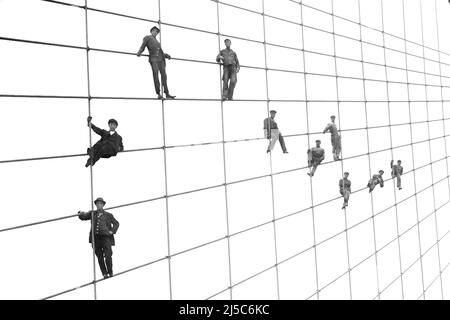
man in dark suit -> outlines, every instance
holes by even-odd
[[[122,137],[115,131],[119,123],[114,119],[109,119],[108,124],[110,129],[109,131],[101,129],[97,127],[91,123],[92,117],[89,116],[87,120],[88,122],[88,126],[90,126],[94,132],[101,136],[101,138],[92,148],[88,148],[87,151],[89,158],[86,163],[85,167],[92,166],[101,158],[109,158],[124,150],[122,141]]]
[[[173,99],[176,97],[169,94],[169,90],[167,84],[166,63],[165,59],[171,59],[170,55],[163,52],[161,45],[156,38],[156,37],[160,31],[155,25],[150,31],[151,35],[148,35],[144,37],[142,44],[137,54],[139,58],[146,47],[149,52],[149,62],[152,68],[155,90],[159,99],[163,99],[163,97],[160,93],[160,89],[159,72],[161,75],[161,79],[165,94],[167,99]]]
[[[86,212],[79,211],[78,214],[79,219],[84,220],[89,220],[93,219],[92,224],[94,228],[94,232],[90,231],[89,236],[89,243],[92,243],[92,233],[94,233],[95,253],[97,257],[100,268],[104,278],[113,277],[112,248],[115,244],[114,233],[115,235],[119,227],[119,223],[112,214],[105,211],[103,209],[105,202],[102,198],[97,198],[94,202],[97,208],[97,210]]]

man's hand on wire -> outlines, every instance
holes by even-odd
[[[165,54],[165,58],[166,58],[170,60],[171,60],[171,56],[169,54]]]
[[[87,117],[87,121],[88,127],[91,123],[92,117],[90,116]]]
[[[137,57],[140,57],[141,55],[141,53],[137,53]]]

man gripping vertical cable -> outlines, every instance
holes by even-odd
[[[92,118],[90,115],[87,119],[88,126],[97,134],[101,136],[101,139],[90,148],[87,149],[87,153],[89,157],[86,163],[85,167],[93,166],[100,158],[109,158],[117,155],[117,153],[124,150],[122,138],[116,131],[118,123],[115,119],[110,119],[108,122],[109,130],[104,130],[97,127],[91,123]]]
[[[113,277],[112,248],[115,244],[114,233],[115,235],[119,227],[119,223],[112,214],[107,212],[103,209],[105,202],[102,198],[98,198],[93,202],[96,206],[97,210],[86,212],[79,211],[78,216],[80,220],[92,220],[92,226],[94,230],[91,229],[89,236],[89,243],[93,244],[92,237],[92,232],[94,235],[95,251],[102,274],[104,278]]]
[[[223,81],[223,85],[222,100],[233,100],[233,96],[235,87],[237,82],[237,74],[240,70],[240,66],[238,58],[236,53],[230,48],[231,44],[231,40],[227,39],[224,41],[226,49],[221,50],[216,58],[216,63],[222,63],[223,67],[223,75],[222,79]]]
[[[161,45],[156,38],[160,31],[155,25],[150,31],[151,34],[144,37],[142,44],[137,54],[139,58],[146,47],[149,52],[149,62],[151,66],[153,75],[155,89],[158,99],[164,99],[160,92],[161,85],[159,79],[159,72],[161,75],[161,79],[165,95],[167,99],[174,99],[175,96],[170,95],[167,83],[166,64],[166,58],[170,60],[171,56],[163,52]]]

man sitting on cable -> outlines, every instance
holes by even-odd
[[[316,140],[316,147],[314,147],[310,149],[309,148],[307,152],[308,156],[308,167],[310,168],[310,172],[306,173],[312,177],[313,177],[318,166],[324,160],[325,156],[325,152],[323,148],[321,148],[321,142],[320,140]]]
[[[114,119],[110,119],[108,122],[109,127],[109,131],[101,129],[97,127],[91,123],[92,118],[90,115],[87,119],[88,123],[88,126],[90,126],[94,132],[101,136],[101,138],[92,148],[88,148],[87,151],[89,158],[86,163],[85,167],[93,166],[100,158],[109,158],[124,150],[122,141],[122,137],[115,131],[119,123]]]
[[[374,174],[367,184],[367,186],[369,189],[369,193],[371,193],[378,184],[379,184],[382,189],[384,186],[384,181],[382,176],[384,173],[384,171],[380,169],[378,174]]]

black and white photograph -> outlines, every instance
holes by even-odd
[[[278,301],[331,300],[450,300],[450,1],[439,0],[0,0],[0,300],[103,300],[190,301],[175,311],[179,316],[196,315],[201,319],[220,316],[232,319],[275,315],[269,305]],[[208,309],[208,301],[226,301],[230,309]],[[235,309],[230,303],[235,300],[252,302]]]

